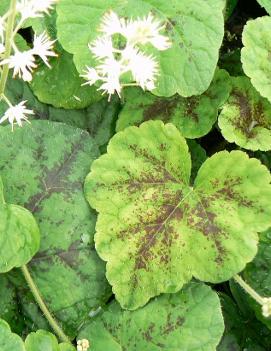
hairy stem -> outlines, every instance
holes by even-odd
[[[5,48],[4,59],[6,59],[10,57],[12,45],[13,30],[15,21],[16,13],[16,0],[11,0],[10,3],[9,16],[7,22],[6,30],[5,43]],[[2,72],[0,82],[0,96],[1,98],[5,90],[6,83],[8,76],[9,68],[9,64],[4,64]]]
[[[54,331],[61,341],[68,342],[70,343],[70,341],[68,337],[67,337],[50,312],[42,298],[40,293],[35,283],[32,278],[30,273],[26,265],[25,265],[21,267],[21,269],[23,274],[35,299],[41,310],[44,314],[50,325]]]
[[[236,275],[233,278],[250,296],[261,305],[265,304],[264,303],[263,298],[249,285],[243,280],[241,276],[237,275]]]

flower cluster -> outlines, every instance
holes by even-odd
[[[263,298],[262,311],[263,316],[267,318],[271,316],[271,299],[270,297],[268,298]]]
[[[81,339],[83,340],[78,340],[77,345],[77,351],[88,351],[88,350],[90,346],[89,341],[86,339]]]
[[[35,60],[37,56],[41,58],[45,64],[49,67],[48,57],[57,56],[53,49],[53,45],[55,41],[50,39],[46,32],[34,36],[33,47],[25,51],[20,51],[17,47],[14,40],[15,36],[25,21],[29,18],[41,17],[45,12],[47,15],[52,6],[57,0],[18,0],[15,9],[14,9],[17,21],[17,25],[13,28],[11,33],[6,33],[7,29],[7,22],[12,14],[9,10],[4,16],[0,17],[0,66],[7,67],[9,69],[13,69],[13,77],[17,76],[25,81],[31,81],[33,69],[37,67]],[[16,122],[20,126],[22,126],[22,121],[27,119],[27,114],[33,114],[33,111],[26,108],[25,103],[26,101],[21,102],[17,105],[13,106],[4,94],[4,91],[1,91],[0,98],[6,101],[9,107],[2,118],[0,118],[0,123],[7,120],[11,123],[13,131],[13,126]],[[10,52],[6,52],[6,48],[10,45],[12,50]]]
[[[156,60],[152,55],[148,55],[142,51],[142,45],[150,44],[158,50],[165,50],[169,48],[171,44],[168,38],[159,32],[164,28],[159,21],[154,18],[151,13],[143,19],[129,20],[119,18],[117,14],[112,11],[104,15],[100,30],[102,35],[93,42],[89,44],[90,51],[98,62],[97,66],[93,67],[87,67],[85,73],[81,76],[87,80],[86,84],[92,85],[99,81],[102,83],[98,90],[102,90],[103,94],[108,92],[110,100],[110,96],[116,92],[120,97],[122,87],[130,84],[121,83],[121,77],[126,74],[130,73],[134,82],[132,85],[138,85],[145,90],[153,90],[155,87],[155,81],[158,74],[158,64]],[[119,38],[123,38],[123,43],[117,47],[114,44],[114,36],[119,34]]]

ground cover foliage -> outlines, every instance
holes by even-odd
[[[271,2],[267,0],[167,0],[58,0],[52,0],[43,17],[32,16],[22,23],[13,41],[21,51],[35,50],[35,40],[46,32],[54,44],[54,53],[47,54],[49,61],[41,55],[34,67],[27,66],[13,77],[11,69],[1,92],[0,115],[6,116],[7,107],[27,101],[29,123],[5,117],[0,127],[0,351],[215,351],[271,351],[271,32]],[[100,25],[111,12],[132,28],[133,20],[159,21],[160,41],[136,42],[132,52],[151,66],[154,74],[144,80],[139,74],[144,67],[132,67],[130,72],[124,71],[120,85],[111,89],[97,61],[92,44],[103,32]],[[113,59],[119,59],[128,39],[112,33],[113,43],[119,50]],[[12,1],[6,0],[0,2],[0,16],[4,17]],[[5,74],[6,58],[0,48],[1,76]],[[19,79],[30,74],[32,79]]]

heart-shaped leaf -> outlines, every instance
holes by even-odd
[[[250,78],[253,85],[262,96],[266,98],[271,102],[271,63],[270,59],[271,43],[271,16],[263,16],[265,17],[260,17],[254,20],[248,21],[243,30],[242,39],[244,46],[241,51],[241,58],[245,74]]]
[[[73,54],[75,65],[81,74],[86,65],[92,66],[95,62],[87,46],[100,34],[99,29],[103,15],[110,9],[122,16],[132,18],[143,18],[151,12],[158,19],[165,23],[165,34],[172,40],[172,47],[168,50],[161,52],[149,47],[147,52],[156,56],[160,63],[160,75],[157,82],[156,94],[162,96],[170,96],[176,93],[185,96],[200,94],[206,90],[211,82],[218,59],[218,53],[222,41],[224,28],[223,11],[225,4],[225,0],[196,0],[192,1],[186,0],[179,1],[139,0],[118,1],[112,0],[82,0],[78,2],[71,0],[62,0],[57,5],[57,28],[59,40],[64,49]]]
[[[75,336],[78,328],[88,315],[91,309],[96,308],[106,300],[110,292],[104,276],[104,266],[96,254],[93,243],[93,237],[96,218],[94,212],[90,210],[83,193],[83,182],[91,163],[99,154],[96,146],[87,132],[60,123],[44,121],[33,121],[31,125],[26,125],[22,128],[16,128],[12,134],[9,127],[0,128],[0,140],[2,147],[0,162],[1,172],[5,186],[7,200],[23,205],[32,211],[39,224],[41,232],[41,247],[39,252],[32,260],[29,267],[36,283],[43,297],[56,318],[62,322],[64,328],[68,334]],[[24,293],[24,284],[19,295]]]
[[[144,307],[135,311],[123,311],[120,307],[117,302],[111,303],[106,311],[97,316],[90,324],[83,328],[79,335],[79,338],[87,338],[91,344],[91,350],[96,351],[106,351],[104,350],[117,351],[125,350],[134,351],[157,351],[162,350],[169,351],[190,351],[194,350],[211,351],[215,351],[224,329],[223,320],[218,296],[210,288],[203,284],[193,282],[186,286],[180,293],[163,295],[153,300]]]
[[[224,70],[217,70],[213,80],[207,91],[203,95],[186,98],[176,95],[170,98],[165,98],[157,97],[151,93],[147,93],[138,88],[129,88],[124,91],[125,102],[124,106],[119,115],[116,130],[119,131],[131,125],[138,125],[145,121],[153,119],[159,119],[166,123],[171,122],[178,128],[183,136],[187,138],[198,138],[208,133],[217,119],[218,110],[229,97],[230,89],[230,83],[229,74]]]
[[[32,214],[23,207],[6,203],[4,199],[3,190],[3,184],[0,177],[0,245],[1,249],[0,262],[0,273],[7,272],[16,267],[20,267],[29,262],[39,249],[40,241],[40,234],[38,226]]]
[[[237,77],[232,79],[232,90],[229,99],[224,105],[222,111],[219,116],[218,123],[224,138],[230,142],[234,142],[241,147],[252,150],[259,150],[266,151],[271,149],[271,105],[269,101],[262,97],[254,88],[247,77]]]
[[[193,276],[203,281],[220,282],[228,279],[245,267],[246,263],[252,260],[257,251],[257,231],[263,231],[271,225],[271,177],[269,172],[257,159],[249,159],[245,152],[235,151],[229,153],[225,151],[215,154],[201,166],[194,183],[194,188],[190,187],[191,162],[186,143],[175,126],[171,124],[164,125],[161,121],[144,122],[140,127],[130,127],[115,135],[110,141],[107,153],[93,163],[91,173],[86,177],[85,190],[88,201],[99,213],[95,236],[96,248],[101,258],[107,262],[107,277],[119,302],[123,307],[133,309],[143,305],[152,297],[164,292],[176,292]]]

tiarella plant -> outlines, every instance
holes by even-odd
[[[0,168],[0,349],[4,351],[152,351],[233,350],[266,351],[271,349],[271,231],[271,92],[270,88],[271,8],[267,0],[255,1],[245,12],[243,0],[167,0],[91,0],[1,0],[0,5],[0,139],[1,145]]]

